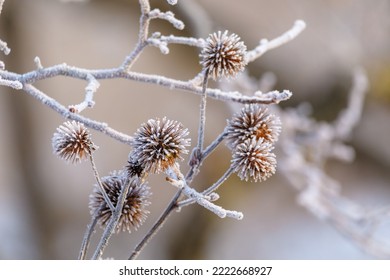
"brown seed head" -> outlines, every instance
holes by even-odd
[[[75,121],[67,121],[57,128],[57,131],[53,134],[52,143],[53,151],[56,155],[65,160],[72,163],[77,163],[86,158],[97,148],[91,140],[91,136],[88,131],[83,124]]]
[[[233,34],[228,35],[228,31],[223,32],[219,31],[216,33],[210,34],[206,40],[206,44],[201,53],[200,56],[202,60],[201,63],[204,69],[208,71],[209,75],[215,80],[221,77],[227,77],[225,78],[233,77],[240,72],[244,70],[246,63],[245,59],[246,49],[245,44],[241,41],[239,36],[233,33]]]
[[[146,123],[142,124],[135,134],[134,136],[132,145],[133,149],[129,156],[131,160],[131,171],[134,173],[140,172],[155,173],[164,172],[169,167],[173,165],[178,159],[183,159],[180,155],[188,153],[186,147],[190,145],[190,139],[185,137],[188,135],[188,130],[183,128],[182,124],[176,121],[169,120],[164,117],[163,119],[151,119]]]
[[[269,112],[268,108],[255,104],[248,105],[245,105],[240,112],[234,115],[232,119],[228,121],[227,132],[228,134],[226,140],[229,148],[234,149],[238,144],[242,143],[246,140],[254,137],[257,140],[262,139],[266,142],[275,143],[278,139],[281,129],[281,122],[279,118]]]
[[[234,170],[242,180],[248,181],[248,179],[255,182],[260,181],[264,181],[275,173],[276,169],[276,159],[275,154],[271,152],[273,145],[269,142],[264,142],[263,138],[256,140],[256,138],[252,138],[245,141],[237,146],[233,153],[232,164]]]
[[[104,188],[114,207],[116,206],[121,192],[130,179],[130,188],[126,198],[116,230],[117,232],[122,231],[127,231],[130,233],[132,229],[137,229],[145,220],[150,212],[145,208],[150,205],[149,199],[151,195],[150,190],[146,183],[141,183],[138,178],[132,178],[128,179],[127,173],[123,171],[119,172],[114,172],[109,176],[103,177],[101,181]],[[96,184],[93,192],[90,196],[90,202],[89,204],[91,215],[98,211],[97,215],[98,221],[102,227],[106,226],[112,215],[111,210],[105,201],[100,189]]]

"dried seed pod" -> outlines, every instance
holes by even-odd
[[[89,132],[83,124],[79,122],[73,121],[67,121],[57,128],[57,130],[54,134],[52,139],[52,143],[53,151],[57,156],[69,162],[73,163],[77,163],[86,158],[97,148],[91,140],[91,136]]]
[[[126,172],[122,171],[120,172],[114,172],[109,176],[104,177],[101,179],[102,185],[114,207],[116,206],[120,195],[125,186],[125,184],[130,183],[130,187],[120,216],[116,230],[117,232],[122,231],[126,231],[131,232],[132,229],[137,229],[145,220],[150,212],[145,208],[150,205],[149,199],[151,195],[149,186],[145,183],[143,183],[137,178],[128,178]],[[107,225],[112,215],[112,211],[106,202],[100,189],[96,184],[94,190],[90,197],[90,202],[89,204],[91,215],[97,214],[98,221],[102,227]]]
[[[201,63],[204,68],[214,80],[223,77],[229,78],[234,76],[245,69],[246,62],[245,60],[246,48],[245,44],[241,41],[239,36],[233,33],[228,36],[228,31],[223,32],[219,31],[216,33],[210,34],[206,40],[206,44],[201,53],[200,56],[202,58]]]
[[[188,150],[185,148],[190,145],[190,139],[185,137],[188,135],[188,130],[183,128],[182,124],[180,122],[169,120],[165,117],[162,119],[151,119],[140,127],[135,134],[133,140],[132,145],[133,149],[129,156],[132,165],[131,166],[130,171],[134,173],[140,172],[155,173],[164,172],[169,167],[173,165],[178,159],[182,159],[181,154],[187,154]]]

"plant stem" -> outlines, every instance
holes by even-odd
[[[99,175],[93,158],[92,153],[89,153],[89,156],[93,171],[95,178],[101,191],[105,201],[109,207],[112,213],[113,212],[115,211],[115,208],[112,203],[105,190],[103,186]]]
[[[208,76],[209,71],[210,70],[206,69],[204,74],[204,78],[202,86],[202,94],[200,106],[200,117],[198,133],[198,140],[197,147],[199,154],[202,154],[204,141],[205,128],[206,118],[206,112],[207,94],[206,90],[207,86]]]
[[[124,188],[122,190],[120,195],[118,199],[118,202],[106,227],[102,236],[95,252],[92,258],[93,259],[95,260],[101,257],[105,248],[107,245],[109,239],[116,228],[119,220],[121,216],[124,203],[131,185],[131,181],[129,180],[126,184]]]
[[[98,215],[101,210],[102,210],[103,206],[102,206],[98,209],[97,209],[91,219],[91,221],[88,225],[85,233],[84,236],[81,247],[78,260],[83,260],[87,257],[86,256],[90,241],[90,239],[95,228],[98,220]]]
[[[227,180],[234,171],[234,170],[231,165],[228,170],[219,178],[217,182],[216,182],[211,186],[205,190],[201,193],[202,195],[206,196],[212,193],[217,190],[219,186]],[[179,208],[187,206],[196,202],[196,200],[192,198],[190,198],[185,200],[184,200],[177,203],[177,207]]]

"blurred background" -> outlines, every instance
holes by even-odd
[[[390,1],[340,0],[248,0],[244,1],[224,0],[182,0],[173,8],[163,1],[154,0],[150,5],[163,11],[170,9],[187,25],[183,31],[174,30],[166,21],[153,20],[150,31],[183,36],[205,37],[211,32],[227,29],[238,34],[252,50],[262,38],[275,38],[290,28],[297,18],[307,22],[307,29],[292,42],[268,53],[248,66],[249,75],[257,79],[265,72],[273,72],[277,78],[276,90],[289,89],[295,95],[281,106],[287,108],[307,101],[313,106],[313,117],[320,121],[332,121],[345,106],[355,67],[362,66],[366,70],[370,84],[362,118],[349,143],[357,150],[354,163],[327,162],[326,172],[342,185],[341,194],[363,206],[376,207],[390,205],[390,37]],[[0,87],[0,259],[77,259],[83,235],[90,218],[88,204],[94,181],[89,162],[76,165],[67,164],[52,154],[51,139],[54,131],[65,119],[23,92]],[[186,207],[179,213],[174,213],[141,254],[139,259],[370,259],[374,257],[365,253],[349,238],[344,236],[329,224],[319,220],[295,202],[297,193],[282,176],[276,174],[264,183],[258,184],[242,182],[234,175],[220,188],[219,206],[244,212],[244,219],[240,221],[221,219],[199,206]],[[92,0],[80,3],[51,0],[6,0],[0,18],[0,36],[12,50],[10,55],[1,57],[10,72],[24,73],[35,69],[34,58],[39,56],[44,67],[65,62],[69,65],[91,69],[118,67],[136,44],[140,16],[138,0]],[[193,144],[197,136],[199,97],[192,94],[126,80],[104,80],[95,96],[96,106],[81,113],[86,116],[107,123],[112,127],[130,135],[149,118],[166,116],[179,121],[189,129]],[[201,69],[198,60],[199,50],[191,47],[170,45],[170,54],[164,56],[154,47],[147,48],[132,70],[184,80],[192,79]],[[138,231],[113,236],[104,256],[125,259],[164,209],[176,191],[161,174],[149,177],[153,194],[149,218]],[[100,147],[94,154],[99,173],[103,176],[126,165],[129,147],[92,130],[93,142]],[[86,82],[57,76],[34,85],[66,106],[82,102]],[[199,176],[194,181],[194,186],[212,185],[229,167],[230,155],[228,149],[222,144],[203,165]],[[207,109],[206,144],[211,142],[223,129],[233,112],[224,102],[211,100]],[[92,249],[102,231],[98,229],[92,241]],[[185,171],[188,167],[185,161],[181,165]]]

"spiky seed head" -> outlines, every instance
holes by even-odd
[[[276,169],[276,158],[275,154],[271,152],[273,147],[272,143],[264,141],[263,138],[257,139],[254,137],[245,141],[237,146],[233,153],[232,162],[232,166],[234,170],[242,180],[251,181],[258,182],[264,181],[275,173]]]
[[[227,30],[223,32],[219,31],[212,34],[206,39],[206,43],[200,55],[203,68],[208,71],[209,75],[215,80],[222,77],[228,78],[233,77],[240,72],[243,71],[246,65],[245,56],[247,48],[239,36],[233,33],[229,35]]]
[[[130,187],[117,225],[116,232],[125,231],[131,232],[132,229],[136,229],[143,224],[149,213],[149,211],[145,208],[150,205],[149,199],[151,195],[149,186],[145,183],[143,183],[137,178],[129,178],[124,170],[119,172],[113,172],[108,176],[101,178],[102,185],[114,207],[117,205],[120,194],[128,182],[130,183]],[[105,227],[109,221],[112,215],[111,209],[107,204],[99,187],[95,184],[93,192],[90,196],[89,206],[91,215],[97,214],[98,221],[101,226]]]
[[[255,104],[249,104],[251,105],[246,105],[236,114],[228,121],[227,130],[227,137],[226,137],[228,148],[234,149],[239,144],[254,137],[257,140],[262,138],[266,142],[275,143],[278,139],[281,129],[281,120],[275,115],[270,113],[266,107]]]
[[[128,157],[132,159],[133,164],[136,161],[135,172],[133,168],[132,171],[136,173],[139,170],[149,173],[155,173],[164,172],[169,167],[173,165],[177,160],[182,159],[181,154],[188,154],[186,147],[190,146],[190,139],[185,137],[189,134],[187,129],[184,129],[182,124],[180,122],[169,120],[165,117],[162,119],[158,118],[149,120],[140,127],[134,135],[132,145],[133,149]]]
[[[93,151],[97,149],[97,145],[96,147],[91,140],[91,136],[89,132],[83,124],[79,122],[73,121],[67,121],[60,125],[57,129],[52,138],[52,142],[53,152],[59,157],[65,160],[72,163],[77,163],[84,159],[88,158],[88,157]]]

